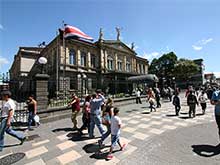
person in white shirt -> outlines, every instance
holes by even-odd
[[[208,97],[207,94],[206,95],[205,91],[202,91],[200,95],[199,94],[198,99],[202,108],[202,111],[204,112],[202,112],[204,116],[207,106]]]
[[[122,124],[121,120],[118,115],[119,114],[119,110],[118,108],[114,108],[114,116],[112,116],[111,121],[111,145],[109,153],[107,156],[108,161],[109,160],[113,158],[112,154],[113,150],[117,143],[118,143],[119,147],[120,145],[120,150],[123,151],[126,145],[125,144],[121,145],[120,140],[120,134],[121,124]]]
[[[4,136],[5,132],[10,135],[20,140],[20,145],[22,145],[26,138],[24,135],[17,132],[11,129],[11,121],[13,117],[16,106],[14,102],[10,97],[11,97],[11,92],[9,91],[4,91],[1,93],[2,97],[2,98],[5,102],[1,111],[0,120],[1,121],[0,126],[0,151],[2,151],[4,146]]]
[[[138,89],[137,88],[136,95],[136,104],[140,104],[138,103],[142,104],[141,99],[141,91]]]

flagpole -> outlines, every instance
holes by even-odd
[[[58,95],[60,94],[58,94],[59,90],[59,50],[60,46],[59,41],[59,35],[58,31],[56,31],[57,43],[56,58],[56,96],[58,99]]]
[[[63,85],[64,99],[66,96],[66,81],[65,83],[66,79],[65,76],[66,72],[65,74],[66,66],[66,45],[64,36],[65,32],[65,25],[63,20],[62,24],[63,22],[63,27],[64,31],[63,36],[63,45],[64,55],[63,70]]]

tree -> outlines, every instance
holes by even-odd
[[[199,71],[199,67],[194,61],[186,59],[179,59],[176,65],[175,64],[174,74],[177,79],[181,80],[185,80],[185,81],[189,79]]]
[[[174,68],[177,62],[177,57],[175,53],[174,52],[170,52],[170,53],[165,54],[160,57],[161,58],[156,59],[156,58],[152,60],[151,64],[149,68],[149,73],[154,74],[155,74],[159,77],[161,78],[162,77],[172,77],[174,73]]]

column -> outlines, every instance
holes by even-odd
[[[114,65],[114,70],[116,70],[117,72],[118,68],[117,62],[118,60],[117,53],[115,53],[114,63],[115,67]]]
[[[81,64],[81,53],[79,49],[77,51],[77,60],[76,64],[80,66]]]
[[[101,49],[101,53],[100,58],[101,69],[104,69],[105,68],[104,63],[104,51],[105,50]]]
[[[86,66],[90,68],[91,66],[91,53],[89,51],[87,54],[87,65]]]
[[[126,71],[126,64],[127,62],[126,55],[124,55],[124,71]]]

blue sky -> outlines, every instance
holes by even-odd
[[[178,57],[183,57],[193,59],[202,57],[205,61],[206,71],[213,72],[220,72],[219,66],[220,56],[220,0],[127,0],[60,0],[0,0],[0,72],[8,71],[19,46],[35,46],[43,41],[50,42],[55,36],[57,29],[62,26],[62,20],[69,24],[77,27],[97,40],[100,26],[104,29],[104,39],[116,39],[115,27],[118,26],[122,28],[122,40],[127,44],[135,42],[137,54],[152,59],[170,51],[174,51]]]

